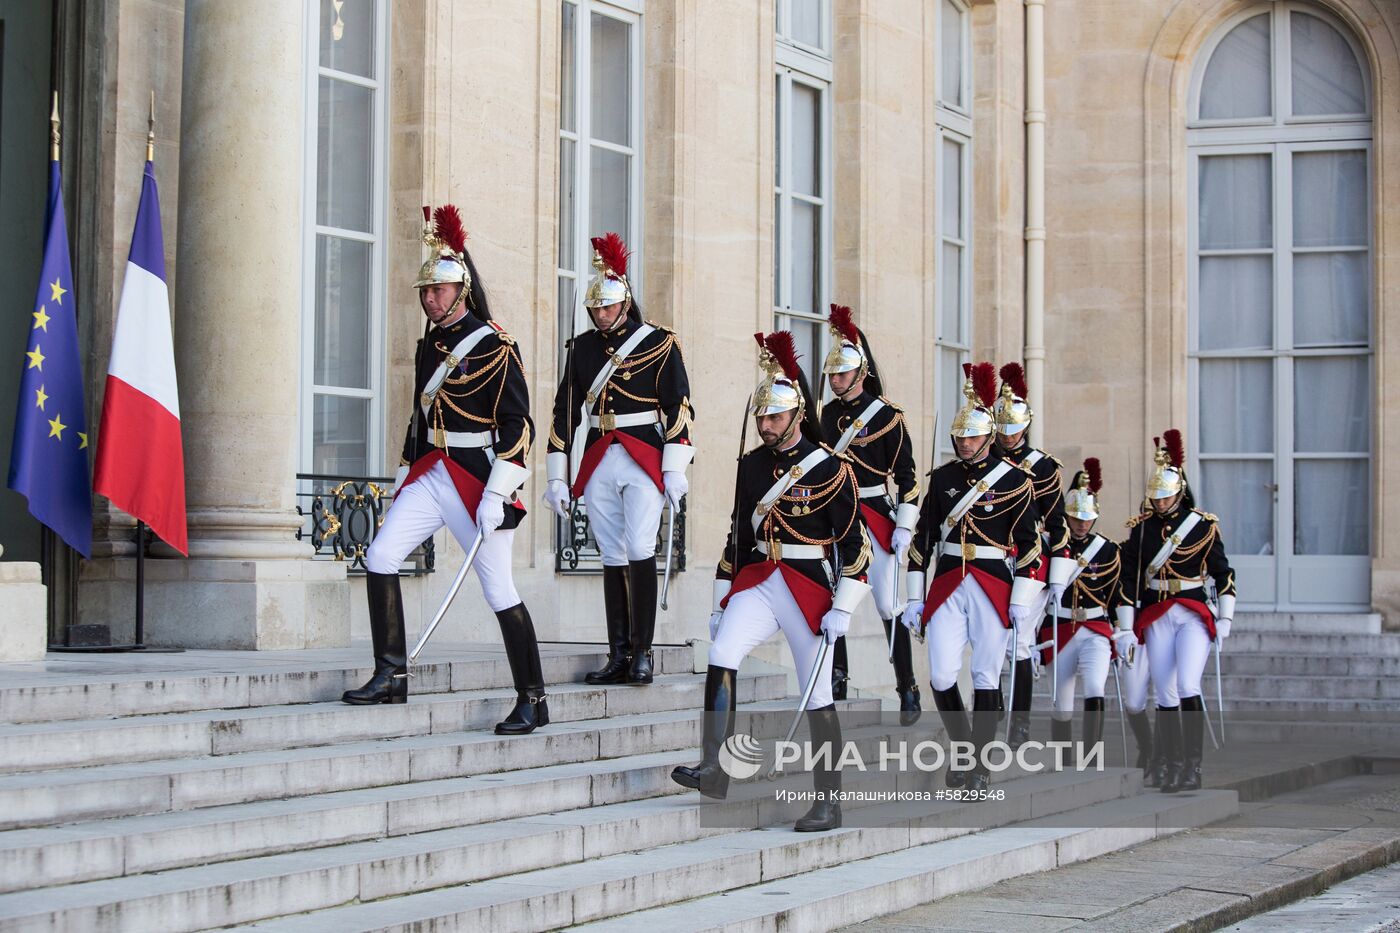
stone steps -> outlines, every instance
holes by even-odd
[[[1345,635],[1366,634],[1380,634],[1383,629],[1383,619],[1379,613],[1373,613],[1247,612],[1241,611],[1236,613],[1241,631],[1246,629],[1252,632],[1293,633],[1324,633]]]
[[[351,931],[407,928],[412,924],[442,929],[485,930],[502,933],[559,928],[742,889],[896,851],[931,840],[954,838],[972,833],[985,804],[950,804],[929,820],[929,826],[912,828],[896,818],[890,825],[845,828],[820,834],[793,834],[788,828],[738,831],[674,845],[515,874],[465,886],[455,886],[380,902],[360,903],[253,925],[258,930],[326,930]],[[1008,791],[991,820],[998,825],[1119,799],[1138,790],[1138,775],[1117,770],[1091,775],[1060,774],[1018,778],[995,785]]]
[[[1227,643],[1226,653],[1241,654],[1302,655],[1344,655],[1400,658],[1400,634],[1319,634],[1288,632],[1281,633],[1251,631],[1242,623],[1234,629]]]
[[[1384,677],[1353,677],[1322,675],[1224,675],[1222,663],[1222,681],[1227,692],[1239,702],[1257,704],[1291,700],[1390,701],[1393,708],[1400,713],[1400,680]]]
[[[1232,637],[1221,657],[1222,676],[1245,675],[1279,677],[1316,676],[1376,678],[1385,677],[1400,677],[1400,657],[1371,656],[1362,654],[1328,655],[1244,654],[1233,650]]]

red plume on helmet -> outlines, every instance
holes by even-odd
[[[997,393],[997,375],[995,367],[991,362],[981,362],[971,367],[971,377],[974,389],[983,406],[991,408],[996,401]]]
[[[1028,398],[1028,389],[1024,369],[1020,363],[1011,362],[1002,366],[999,373],[1002,382],[1011,386],[1012,390],[1018,398],[1023,400]]]
[[[833,303],[830,307],[830,314],[829,319],[831,327],[846,341],[857,347],[861,346],[859,331],[853,320],[851,307]]]
[[[1173,466],[1179,469],[1184,465],[1185,453],[1183,439],[1180,431],[1176,429],[1168,429],[1163,436],[1169,460]]]
[[[465,254],[468,235],[458,210],[453,204],[446,204],[433,211],[436,238],[460,257]]]
[[[1097,494],[1100,490],[1102,486],[1102,480],[1101,467],[1099,459],[1094,457],[1089,457],[1084,460],[1084,469],[1088,479],[1088,487],[1091,493]]]
[[[801,374],[793,336],[789,331],[779,331],[767,335],[764,341],[764,346],[782,368],[786,378],[796,384]]]
[[[601,237],[591,237],[592,247],[602,260],[608,271],[608,277],[616,279],[626,278],[629,258],[631,254],[621,236],[615,232],[609,232]]]

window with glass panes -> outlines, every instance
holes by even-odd
[[[307,92],[308,138],[306,227],[301,419],[303,425],[301,461],[304,472],[365,476],[382,472],[382,428],[383,342],[385,291],[383,283],[385,98],[387,0],[310,0],[310,54],[314,63]]]
[[[776,0],[776,21],[774,238],[774,330],[791,330],[814,393],[821,395],[821,369],[827,338],[826,320],[829,303],[831,224],[831,168],[830,95],[832,78],[830,0]]]
[[[935,320],[939,460],[954,455],[948,430],[962,402],[963,364],[971,360],[972,338],[971,290],[971,170],[972,130],[970,63],[970,18],[967,6],[954,0],[941,0],[937,25],[939,54],[935,116],[937,130],[936,169],[937,184],[935,221],[937,238]]]
[[[1371,125],[1366,57],[1345,25],[1314,3],[1278,2],[1244,11],[1224,26],[1209,45],[1194,79],[1188,136],[1191,202],[1191,385],[1197,416],[1192,431],[1202,506],[1220,514],[1244,601],[1290,605],[1366,603],[1369,583],[1372,342]]]

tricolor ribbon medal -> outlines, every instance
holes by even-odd
[[[794,498],[802,500],[809,500],[811,495],[811,489],[808,487],[793,487],[792,494]],[[794,514],[808,514],[812,511],[810,505],[805,501],[794,507]]]

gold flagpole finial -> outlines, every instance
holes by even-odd
[[[154,155],[155,133],[154,129],[155,125],[155,99],[154,90],[150,91],[150,105],[148,121],[148,128],[146,152],[146,162],[153,162]]]
[[[58,94],[55,90],[52,95],[51,130],[50,136],[51,142],[51,161],[59,161],[60,155],[60,122],[58,106]]]

